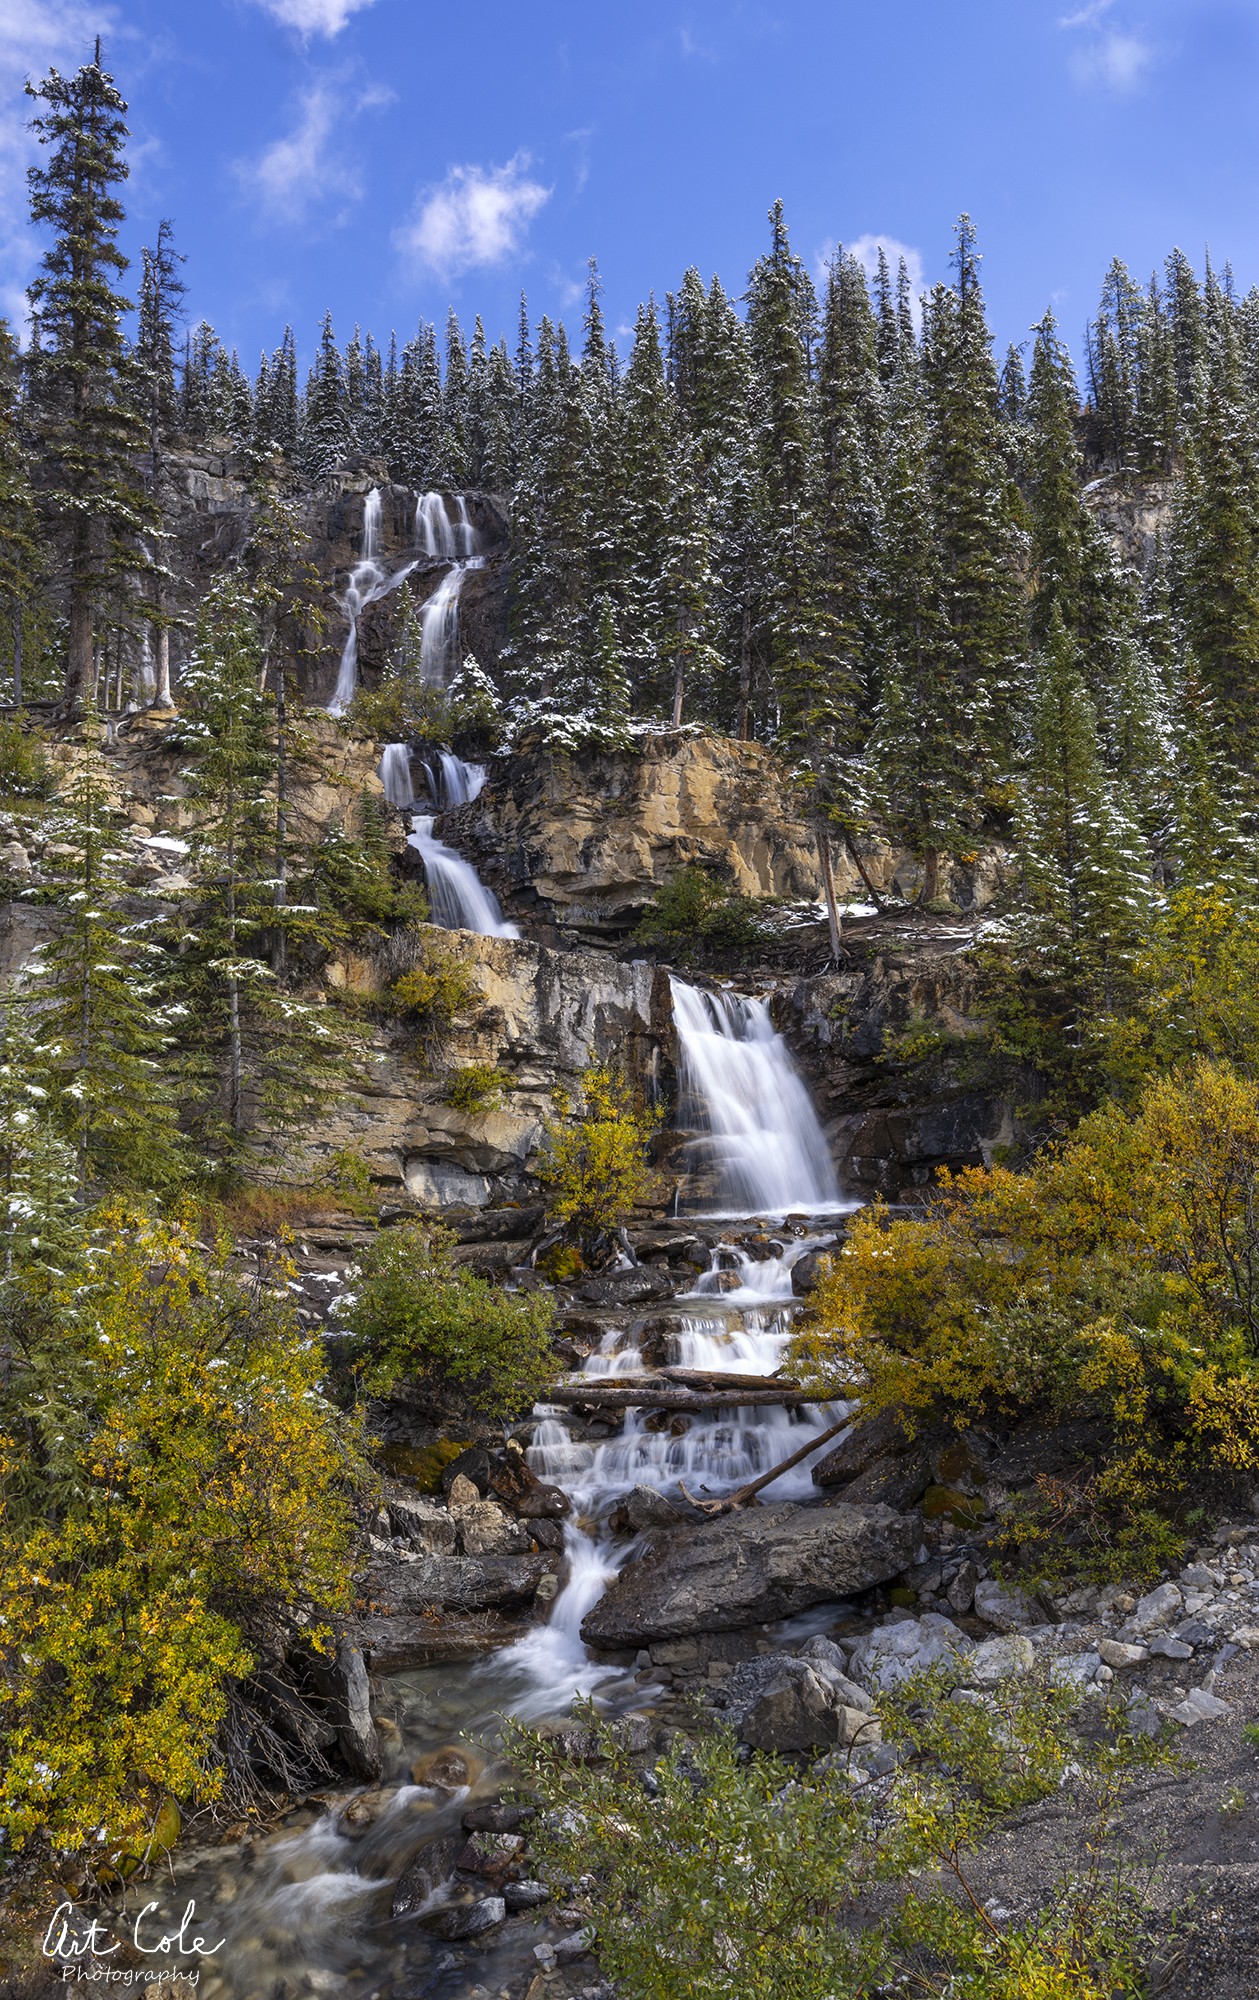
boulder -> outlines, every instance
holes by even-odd
[[[703,1517],[699,1509],[682,1500],[676,1500],[641,1482],[619,1501],[608,1519],[612,1533],[624,1535],[637,1534],[656,1529],[678,1528],[701,1521]]]
[[[963,1672],[964,1683],[971,1688],[991,1688],[1010,1675],[1029,1671],[1035,1663],[1035,1654],[1031,1641],[1021,1634],[1005,1634],[980,1643],[966,1657]]]
[[[395,1887],[390,1912],[395,1919],[414,1914],[441,1887],[453,1876],[457,1858],[463,1843],[460,1834],[444,1833],[424,1843],[405,1868]]]
[[[824,1487],[846,1484],[889,1453],[908,1451],[909,1444],[900,1415],[896,1410],[887,1410],[869,1418],[858,1418],[851,1429],[813,1468],[812,1477],[815,1484]]]
[[[336,1731],[337,1745],[344,1763],[355,1777],[370,1780],[379,1779],[382,1769],[381,1750],[371,1711],[370,1686],[362,1653],[353,1639],[343,1633],[338,1639],[333,1658],[315,1652],[309,1662],[311,1677],[327,1702],[330,1722]]]
[[[516,1520],[494,1500],[477,1500],[457,1510],[457,1529],[461,1554],[468,1557],[502,1556],[527,1553],[533,1544],[529,1529],[523,1521]]]
[[[654,1535],[643,1556],[627,1565],[582,1622],[582,1637],[590,1644],[603,1647],[638,1646],[655,1639],[677,1638],[775,1620],[827,1600],[846,1597],[900,1574],[911,1563],[919,1541],[919,1524],[883,1506],[859,1507],[842,1504],[812,1508],[782,1506],[740,1511],[680,1532]]]
[[[857,1743],[871,1748],[881,1740],[881,1725],[865,1706],[846,1705],[834,1682],[815,1671],[813,1663],[790,1655],[772,1655],[735,1664],[721,1694],[727,1720],[741,1741],[756,1749],[777,1754],[802,1752]]]
[[[489,1490],[524,1520],[557,1520],[569,1513],[571,1503],[562,1489],[539,1480],[529,1465],[522,1447],[513,1439],[508,1444],[500,1460],[490,1468],[488,1480]]]
[[[974,1590],[973,1607],[975,1616],[1002,1634],[1029,1628],[1040,1621],[1024,1594],[1019,1589],[1006,1589],[992,1579],[977,1582]]]
[[[500,1896],[489,1896],[470,1901],[453,1901],[440,1903],[420,1914],[418,1920],[425,1930],[442,1939],[450,1941],[471,1939],[480,1936],[502,1924],[507,1916],[506,1901]]]
[[[1183,1594],[1177,1585],[1169,1582],[1160,1585],[1139,1599],[1132,1615],[1131,1624],[1136,1634],[1145,1635],[1171,1623],[1183,1611]]]
[[[479,1558],[430,1556],[397,1551],[391,1556],[376,1555],[359,1580],[358,1594],[371,1602],[374,1613],[422,1614],[436,1608],[460,1611],[475,1611],[524,1604],[532,1598],[544,1576],[557,1570],[556,1557],[549,1552]]]
[[[453,1554],[456,1543],[456,1529],[449,1512],[431,1499],[420,1495],[391,1495],[388,1501],[388,1511],[392,1532],[428,1553],[438,1555]]]
[[[919,1617],[908,1616],[882,1626],[858,1640],[850,1654],[850,1673],[855,1679],[868,1681],[879,1688],[890,1689],[946,1659],[968,1652],[972,1642],[951,1620],[939,1613],[926,1613]]]

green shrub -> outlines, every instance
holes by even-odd
[[[545,1294],[510,1294],[452,1261],[453,1237],[439,1227],[420,1221],[384,1231],[374,1240],[343,1316],[352,1337],[350,1355],[365,1390],[376,1396],[407,1388],[443,1419],[507,1420],[525,1413],[557,1377],[560,1367],[550,1342],[555,1302]]]
[[[545,1874],[560,1881],[595,1929],[600,1969],[623,2000],[674,2000],[681,1990],[716,2000],[855,2000],[878,1991],[966,1996],[966,2000],[1110,2000],[1139,1993],[1146,1924],[1120,1845],[1103,1846],[1117,1824],[1130,1772],[1166,1757],[1165,1749],[1124,1737],[1117,1705],[1109,1730],[1094,1712],[1085,1731],[1073,1720],[1080,1698],[1029,1676],[1008,1680],[979,1700],[956,1698],[946,1673],[924,1676],[881,1704],[884,1736],[900,1753],[892,1776],[873,1779],[841,1752],[806,1774],[785,1761],[756,1755],[746,1762],[725,1732],[676,1737],[645,1779],[610,1727],[586,1713],[602,1753],[600,1762],[575,1764],[551,1738],[515,1724],[507,1748],[542,1811],[530,1835]],[[973,1875],[975,1856],[1007,1812],[1053,1795],[1067,1780],[1085,1808],[1084,1860],[1029,1914],[992,1916]]]
[[[416,963],[393,983],[390,993],[391,1009],[413,1029],[430,1061],[442,1047],[459,1013],[480,995],[473,972],[459,953],[437,932],[429,929],[420,935]]]
[[[39,737],[27,731],[17,719],[0,719],[0,807],[46,798],[52,790],[54,775]]]
[[[661,1117],[637,1104],[628,1082],[607,1066],[595,1066],[584,1072],[576,1118],[571,1122],[552,1121],[546,1128],[547,1151],[540,1175],[551,1220],[564,1226],[587,1255],[594,1259],[631,1212],[650,1198],[655,1179],[648,1161],[648,1148]]]
[[[666,951],[679,963],[686,963],[706,949],[727,950],[754,948],[765,940],[765,926],[756,902],[727,888],[707,868],[687,865],[669,880],[648,904],[634,933],[634,940]]]
[[[445,1101],[453,1108],[466,1113],[476,1113],[496,1109],[501,1103],[508,1080],[505,1072],[498,1066],[482,1065],[468,1065],[454,1072],[446,1086]]]

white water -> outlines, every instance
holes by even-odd
[[[687,1161],[692,1175],[711,1185],[714,1203],[703,1211],[717,1217],[832,1213],[845,1208],[831,1155],[815,1109],[762,999],[699,989],[671,975],[670,984],[678,1045],[682,1100],[679,1123],[698,1134],[687,1145]]]
[[[382,501],[379,489],[373,487],[365,498],[361,557],[352,569],[340,605],[348,624],[336,683],[327,713],[340,716],[353,699],[358,683],[358,619],[365,607],[400,586],[416,565],[415,560],[406,563],[392,573],[387,573],[378,559]]]
[[[484,935],[519,938],[518,928],[506,920],[495,894],[482,883],[470,863],[434,836],[434,814],[414,813],[407,843],[422,857],[432,921],[446,928],[470,930]],[[443,750],[435,767],[427,767],[430,788],[436,803],[444,809],[468,802],[477,796],[485,783],[485,767],[469,763]],[[385,745],[378,771],[389,803],[405,810],[414,803],[414,787],[409,750],[405,744]]]
[[[484,567],[485,557],[478,553],[478,538],[464,494],[451,495],[455,515],[449,514],[445,495],[430,491],[418,498],[415,525],[417,542],[425,556],[453,564],[421,607],[421,676],[425,686],[444,687],[459,664],[459,598],[468,572]]]

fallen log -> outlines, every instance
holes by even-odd
[[[714,1409],[777,1405],[786,1406],[835,1400],[829,1393],[805,1391],[798,1386],[764,1381],[760,1387],[706,1391],[685,1389],[657,1378],[629,1382],[622,1376],[611,1382],[569,1383],[546,1391],[544,1401],[555,1406],[620,1410],[637,1407],[688,1412],[701,1412]]]
[[[687,1500],[706,1514],[715,1517],[731,1511],[745,1504],[781,1475],[806,1459],[819,1448],[851,1427],[852,1418],[850,1413],[822,1433],[813,1435],[802,1447],[764,1473],[720,1500],[695,1499],[680,1480],[680,1489]]]
[[[643,1377],[613,1378],[617,1380],[655,1379],[659,1378],[681,1387],[692,1389],[721,1391],[726,1389],[747,1388],[755,1389],[778,1386],[788,1389],[798,1389],[800,1385],[791,1378],[782,1376],[694,1369],[678,1365],[668,1365],[645,1373]]]

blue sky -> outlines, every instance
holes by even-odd
[[[207,316],[250,368],[291,320],[307,357],[326,306],[344,339],[357,319],[383,339],[456,306],[468,324],[479,310],[491,336],[513,331],[522,284],[532,307],[579,323],[586,259],[598,256],[610,325],[628,329],[639,299],[674,288],[691,261],[738,292],[766,237],[765,210],[781,194],[797,251],[816,267],[836,241],[868,251],[878,238],[903,246],[926,284],[946,275],[952,219],[966,207],[978,222],[991,317],[1000,344],[1021,338],[1051,302],[1076,353],[1108,258],[1119,253],[1142,278],[1173,244],[1231,262],[1242,288],[1259,281],[1259,0],[693,0],[623,6],[484,0],[0,0],[0,310],[15,312],[37,248],[23,224],[24,75],[77,64],[99,27],[109,64],[133,107],[129,250],[153,238],[159,217],[173,217],[194,317]]]

